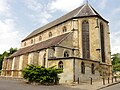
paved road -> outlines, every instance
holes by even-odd
[[[32,85],[26,84],[26,83],[22,81],[12,80],[6,80],[0,79],[0,90],[81,90],[79,89],[75,89],[68,87],[60,85],[48,86],[36,85]]]
[[[120,82],[119,84],[113,85],[103,89],[101,90],[120,90]]]

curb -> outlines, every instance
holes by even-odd
[[[115,85],[120,83],[120,80],[119,82],[113,83],[106,86],[102,87],[96,90],[100,90],[110,86]]]

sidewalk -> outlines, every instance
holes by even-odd
[[[109,84],[108,85],[108,80],[105,80],[105,85],[103,85],[103,80],[101,79],[102,80],[93,81],[91,86],[90,80],[89,82],[83,82],[85,83],[81,82],[83,83],[80,82],[78,85],[77,83],[71,84],[60,84],[63,86],[70,88],[78,89],[83,90],[100,90],[106,87],[108,87],[112,85],[114,85],[120,83],[120,78],[117,78],[117,82],[116,83],[114,78],[113,82],[112,84],[112,80],[109,80]],[[24,81],[24,79],[13,78],[9,77],[10,78],[6,77],[0,77],[0,79],[13,80]]]
[[[116,80],[118,81],[116,83],[114,78],[113,82],[112,84],[112,80],[109,81],[109,85],[108,82],[108,80],[105,80],[105,85],[103,85],[103,80],[96,81],[95,80],[92,84],[91,86],[90,82],[83,83],[75,84],[68,85],[68,88],[70,86],[72,88],[79,88],[81,90],[100,90],[106,87],[108,87],[112,85],[114,85],[120,83],[120,78]]]

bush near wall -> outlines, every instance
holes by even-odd
[[[27,80],[29,81],[27,82],[34,83],[32,82],[43,84],[48,84],[46,85],[51,84],[57,84],[57,82],[58,82],[60,78],[59,79],[58,74],[62,73],[63,71],[63,70],[55,68],[55,66],[49,68],[45,68],[41,66],[31,65],[27,65],[27,67],[22,70],[23,78]]]

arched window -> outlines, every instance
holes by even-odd
[[[95,70],[94,65],[92,62],[91,69],[91,73],[94,74],[95,74]]]
[[[104,27],[102,21],[100,24],[100,33],[101,45],[101,52],[102,62],[105,62],[105,49],[104,45],[105,41],[104,36]]]
[[[39,35],[39,41],[43,40],[42,39],[41,35],[40,37]]]
[[[85,21],[82,22],[82,48],[83,58],[88,59],[90,58],[90,50],[89,37],[89,22],[85,20]]]
[[[64,51],[64,57],[69,57],[69,51]]]
[[[81,73],[84,74],[85,74],[85,65],[83,61],[81,64]]]
[[[31,39],[31,45],[33,43],[33,39]]]
[[[26,42],[24,42],[24,46],[26,46]]]
[[[61,60],[58,64],[58,68],[61,69],[63,69],[63,62]]]
[[[66,32],[67,30],[66,26],[63,27],[63,32]]]
[[[49,32],[49,37],[52,37],[52,32]]]
[[[46,54],[44,54],[43,59],[43,67],[45,67],[46,63]]]

